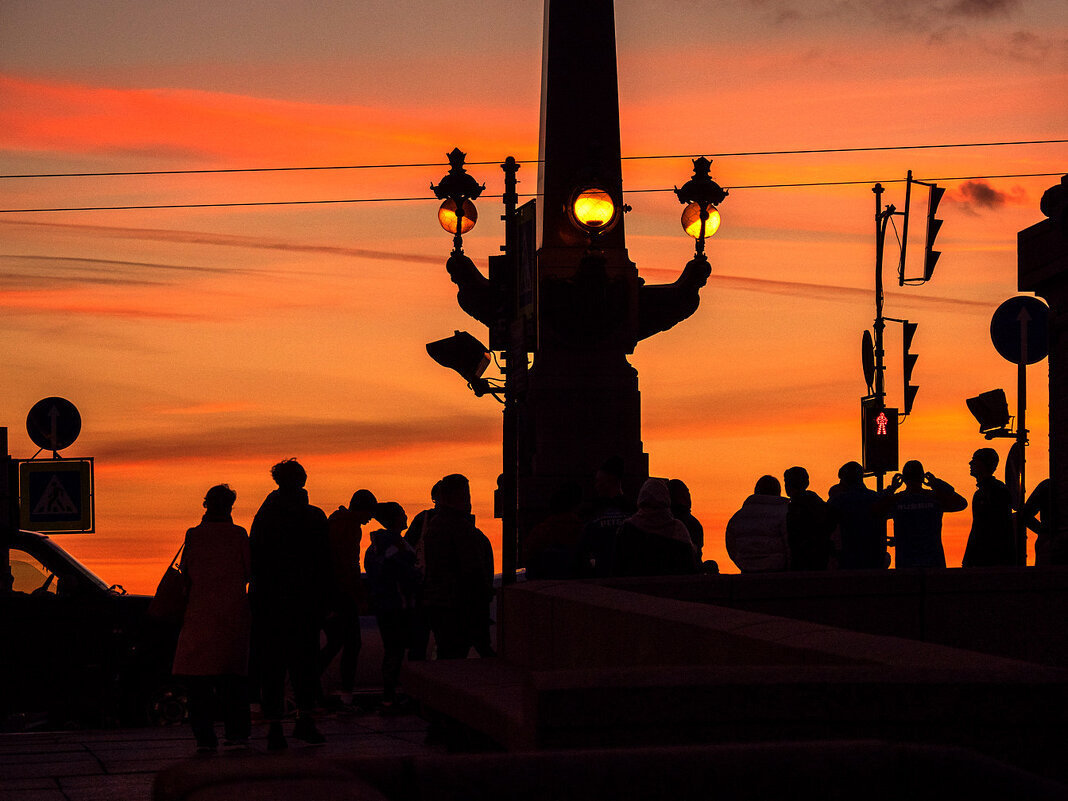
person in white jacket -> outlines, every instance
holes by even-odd
[[[774,476],[764,475],[756,483],[754,493],[745,500],[741,509],[732,516],[727,525],[725,535],[727,553],[742,573],[782,571],[789,569],[790,559],[787,535],[787,512],[790,499],[782,496],[780,482]]]

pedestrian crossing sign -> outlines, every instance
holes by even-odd
[[[20,527],[27,530],[53,533],[94,532],[93,459],[43,459],[19,462]]]

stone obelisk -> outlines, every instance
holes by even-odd
[[[648,474],[649,461],[642,444],[640,395],[637,372],[627,359],[641,339],[666,329],[695,312],[710,270],[703,256],[690,262],[674,284],[645,286],[626,249],[613,0],[545,0],[539,178],[537,273],[537,340],[520,407],[520,530],[544,516],[550,494],[564,482],[575,481],[590,491],[596,469],[609,457],[621,457],[625,467],[624,488],[634,495]],[[450,259],[450,274],[459,287],[462,307],[485,324],[492,288],[468,259]],[[583,228],[569,210],[577,193],[592,186],[608,194],[618,213],[613,223],[595,232]]]

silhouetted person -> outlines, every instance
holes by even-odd
[[[405,652],[409,644],[410,613],[415,601],[415,595],[422,578],[416,563],[416,552],[402,537],[407,525],[407,517],[402,507],[397,502],[385,502],[378,506],[374,517],[384,528],[370,533],[371,543],[367,550],[364,561],[370,594],[384,649],[382,669],[383,679],[382,713],[388,714],[395,710],[397,685]]]
[[[181,570],[188,583],[187,605],[173,665],[173,674],[183,676],[188,688],[190,722],[199,753],[215,752],[218,744],[214,723],[216,698],[222,713],[226,745],[247,746],[250,730],[248,675],[251,615],[246,586],[252,573],[249,539],[245,529],[233,523],[231,513],[237,494],[224,483],[208,489],[203,502],[205,512],[199,525],[186,531]]]
[[[421,581],[416,593],[414,606],[410,615],[410,641],[408,649],[408,661],[421,661],[426,659],[429,645],[430,629],[423,601],[423,591]],[[440,488],[441,484],[440,480],[433,485],[431,492],[432,507],[421,511],[417,514],[404,534],[405,539],[416,553],[416,568],[425,576],[424,543],[423,537],[428,521],[436,514],[440,498]]]
[[[647,576],[688,574],[697,572],[698,563],[689,532],[684,524],[673,517],[670,506],[670,495],[666,482],[651,477],[645,481],[639,493],[636,513],[625,520],[617,531],[613,559],[614,574],[618,576]]]
[[[1036,486],[1027,499],[1022,512],[1027,528],[1036,533],[1035,548],[1035,565],[1040,566],[1068,564],[1068,542],[1055,538],[1052,526],[1053,507],[1052,486],[1049,479],[1044,479]]]
[[[788,570],[790,563],[790,556],[787,531],[787,514],[790,500],[781,496],[781,485],[774,476],[764,475],[756,482],[754,493],[745,500],[741,509],[728,520],[725,535],[726,548],[731,559],[743,573],[781,571]]]
[[[970,475],[975,478],[977,487],[972,499],[972,524],[962,562],[963,567],[1009,566],[1018,564],[1016,538],[1011,497],[1007,486],[993,475],[1000,461],[997,452],[991,448],[979,448],[969,462]]]
[[[584,528],[581,549],[583,557],[589,564],[589,569],[594,576],[603,577],[613,575],[611,562],[616,532],[625,519],[635,512],[634,504],[623,494],[622,481],[624,473],[624,463],[620,457],[611,457],[604,462],[594,475],[594,497],[592,506],[586,516],[587,522]]]
[[[690,536],[699,565],[703,559],[704,532],[702,524],[692,513],[692,502],[690,490],[681,479],[670,479],[667,483],[671,499],[671,510],[674,517],[685,525]]]
[[[470,486],[466,477],[458,474],[443,477],[439,491],[439,505],[437,511],[429,521],[424,532],[424,568],[423,601],[436,644],[438,658],[466,658],[471,648],[484,641],[489,621],[488,606],[493,594],[493,571],[492,550],[487,551],[488,540],[476,526],[471,510]]]
[[[569,482],[558,488],[550,498],[548,516],[530,530],[523,542],[523,553],[527,579],[564,579],[580,577],[588,572],[583,565],[579,551],[584,526],[579,510],[582,500],[582,489],[577,483]]]
[[[304,469],[294,458],[275,464],[270,472],[279,488],[268,495],[254,518],[250,534],[252,554],[252,574],[250,596],[252,602],[254,647],[259,660],[262,711],[269,724],[268,750],[283,750],[287,745],[282,728],[286,673],[290,677],[298,710],[293,736],[309,743],[321,743],[325,740],[311,716],[316,705],[320,625],[326,605],[330,571],[327,518],[322,510],[310,504],[304,486],[307,477]]]
[[[831,554],[831,531],[826,504],[815,492],[809,489],[810,478],[804,467],[795,466],[785,470],[783,485],[787,495],[790,499],[787,517],[787,526],[790,557],[790,569],[797,571],[827,570]]]
[[[881,511],[893,519],[897,568],[925,567],[947,567],[941,537],[943,512],[959,512],[967,507],[967,501],[947,483],[924,471],[922,464],[915,459],[904,463],[901,473],[895,474],[881,501]],[[904,485],[903,492],[896,491]]]
[[[476,528],[477,534],[476,538],[482,551],[482,556],[481,560],[484,566],[485,576],[490,588],[483,603],[480,615],[476,616],[474,620],[474,630],[473,647],[480,657],[488,658],[497,656],[492,640],[491,628],[494,623],[491,614],[492,601],[496,593],[494,585],[495,569],[494,555],[492,544],[487,536]]]
[[[340,690],[342,703],[351,704],[358,659],[362,644],[360,624],[360,606],[365,594],[361,578],[360,557],[363,525],[370,521],[377,505],[374,494],[366,489],[359,489],[352,496],[348,508],[341,506],[328,517],[328,529],[332,581],[329,600],[330,606],[322,627],[327,639],[319,654],[319,673],[323,673],[340,652]]]
[[[838,564],[841,569],[886,569],[889,565],[889,556],[887,551],[885,517],[879,512],[879,493],[865,485],[863,480],[864,470],[860,463],[852,461],[842,465],[838,472],[839,482],[829,490],[827,503],[830,515],[830,523],[838,527],[840,542]]]

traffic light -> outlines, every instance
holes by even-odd
[[[898,470],[898,410],[893,408],[880,408],[874,399],[862,399],[862,459],[865,472],[871,474],[880,474]]]
[[[937,262],[940,255],[940,251],[933,250],[934,242],[944,221],[935,217],[938,206],[946,190],[935,184],[931,184],[927,218],[927,230],[924,254],[924,281],[930,280],[932,276]]]
[[[918,391],[918,386],[912,384],[910,380],[919,355],[909,352],[918,324],[907,321],[902,321],[903,386],[904,415],[908,415],[911,411],[915,397]]]

